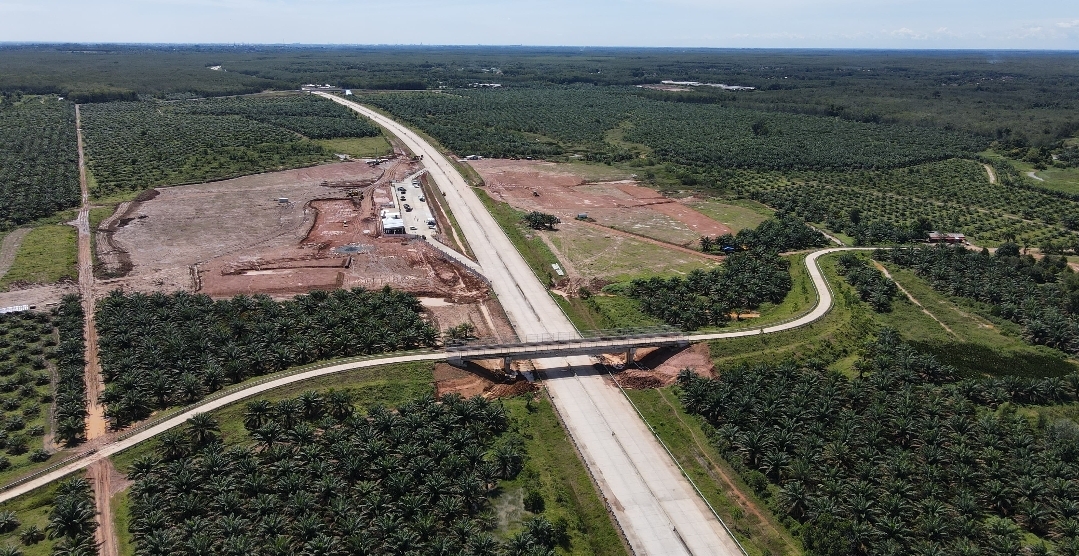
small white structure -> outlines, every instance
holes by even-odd
[[[0,314],[14,313],[21,312],[30,311],[30,305],[19,305],[17,306],[12,306],[0,308]]]
[[[344,94],[346,96],[352,96],[353,93],[352,93],[351,89],[345,89]]]

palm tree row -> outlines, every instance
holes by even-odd
[[[118,427],[148,416],[153,409],[194,402],[223,385],[327,358],[379,353],[435,345],[437,332],[421,315],[422,308],[414,296],[387,288],[376,291],[358,289],[314,292],[279,303],[266,296],[240,296],[216,302],[207,296],[178,292],[170,295],[112,292],[98,305],[97,322],[100,341],[102,370],[107,385],[102,397],[113,425]]]
[[[84,374],[85,361],[84,352],[84,314],[80,297],[73,294],[64,297],[55,312],[56,317],[55,324],[59,333],[59,344],[56,350],[57,383],[55,392],[56,410],[55,417],[57,438],[70,445],[77,443],[83,437],[87,412],[87,404]]]
[[[730,254],[722,265],[710,270],[693,270],[685,277],[638,279],[631,282],[628,294],[640,301],[643,312],[686,330],[692,330],[708,325],[720,326],[728,322],[732,311],[744,309],[755,309],[765,302],[780,303],[790,290],[792,285],[788,261],[772,252],[751,251]]]
[[[93,492],[87,480],[83,478],[72,478],[58,484],[48,524],[45,531],[50,539],[61,539],[53,547],[52,554],[58,556],[93,556],[98,553],[95,535],[97,527],[96,512]]]
[[[876,259],[890,261],[904,268],[909,268],[928,281],[933,288],[949,295],[968,298],[989,304],[994,314],[1022,325],[1024,337],[1030,343],[1052,347],[1070,353],[1079,353],[1079,276],[1070,269],[1065,258],[1049,256],[1036,260],[1030,255],[1020,256],[1018,246],[1006,243],[1000,246],[993,256],[986,251],[976,252],[960,247],[923,247],[876,251],[873,255]]]
[[[346,393],[330,391],[325,396],[311,392],[275,403],[264,401],[249,402],[243,421],[251,440],[226,447],[216,422],[205,414],[192,418],[185,429],[161,436],[156,455],[137,460],[132,467],[132,522],[130,528],[139,555],[384,555],[553,555],[553,546],[566,540],[565,532],[541,517],[505,544],[488,532],[497,521],[489,501],[500,480],[514,477],[523,467],[522,440],[507,432],[509,423],[502,407],[478,397],[465,400],[457,396],[419,398],[392,411],[376,406],[366,415],[355,413]]]
[[[716,444],[741,474],[801,536],[812,555],[956,554],[960,555],[1079,554],[1079,427],[1070,418],[1034,423],[1016,410],[1016,404],[1075,402],[1079,378],[993,381],[984,385],[975,380],[955,382],[953,370],[905,345],[894,331],[883,330],[856,364],[857,378],[792,363],[738,368],[723,372],[718,379],[704,379],[686,371],[679,377],[685,409],[708,420]]]

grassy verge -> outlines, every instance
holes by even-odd
[[[48,523],[48,517],[51,512],[57,486],[60,481],[55,481],[0,505],[0,511],[10,511],[16,514],[20,526],[14,530],[0,535],[0,549],[12,546],[18,548],[24,556],[44,556],[52,554],[53,546],[59,541],[46,539],[29,546],[23,544],[19,538],[21,533],[31,526],[35,526],[43,531]]]
[[[75,228],[65,225],[53,224],[34,228],[24,239],[15,257],[12,267],[0,280],[0,290],[4,290],[14,283],[47,284],[54,283],[66,278],[73,280],[77,278],[76,260],[77,256],[77,234]]]
[[[414,362],[362,368],[303,381],[278,388],[210,412],[220,424],[223,440],[227,446],[249,442],[243,423],[246,402],[263,399],[273,402],[296,396],[306,391],[347,390],[352,394],[354,405],[364,409],[376,405],[391,407],[401,404],[407,400],[433,392],[433,362]],[[132,461],[151,453],[156,449],[156,442],[150,441],[139,444],[112,457],[113,462],[120,471],[126,473]]]
[[[580,555],[628,555],[613,523],[586,470],[555,414],[549,400],[545,396],[529,404],[524,397],[503,400],[504,405],[513,422],[512,428],[524,437],[528,456],[525,468],[515,480],[502,482],[499,495],[493,502],[499,517],[499,532],[505,536],[520,531],[522,522],[532,514],[524,509],[523,498],[527,491],[537,491],[543,499],[544,513],[552,522],[564,519],[568,526],[570,541],[568,550],[560,550],[559,554]]]
[[[449,222],[453,229],[443,234],[454,244],[450,247],[455,247],[458,251],[475,260],[475,256],[468,243],[467,239],[449,206],[448,202],[440,188],[436,185],[432,183],[428,176],[424,176],[423,180],[425,193],[433,198],[436,202],[437,207]],[[457,243],[459,238],[460,244]]]
[[[508,204],[494,200],[483,189],[473,188],[477,195],[516,248],[543,283],[548,286],[555,277],[551,265],[560,262],[537,234],[526,232],[521,223],[524,213],[515,209]]]
[[[642,312],[638,302],[631,298],[621,295],[594,295],[585,300],[577,297],[565,298],[559,295],[552,294],[552,296],[579,330],[608,330],[620,328],[639,328],[661,326],[663,322]]]
[[[117,539],[117,551],[120,556],[135,556],[135,544],[129,529],[131,521],[130,506],[130,501],[127,490],[114,495],[111,501],[111,505],[114,515],[114,529]]]
[[[335,153],[346,154],[356,158],[374,158],[388,155],[392,153],[392,149],[389,143],[383,135],[372,137],[354,138],[356,137],[327,139],[314,141]]]
[[[774,517],[765,503],[752,494],[752,490],[742,482],[738,475],[725,461],[706,438],[698,419],[685,413],[674,391],[670,388],[654,390],[636,390],[627,392],[631,399],[708,501],[751,555],[796,555],[802,553],[799,545]]]
[[[905,339],[921,351],[932,354],[942,362],[954,366],[965,376],[984,375],[990,369],[994,375],[1006,374],[1028,376],[1060,376],[1076,371],[1079,367],[1062,352],[1043,346],[1033,346],[1022,340],[1020,326],[989,315],[988,307],[968,300],[950,297],[938,292],[911,271],[888,265],[892,278],[924,306],[918,307],[903,296],[895,303],[890,313],[876,314],[875,318],[880,324],[897,329]],[[922,307],[934,316],[928,316]]]

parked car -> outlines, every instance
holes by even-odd
[[[403,206],[406,211],[410,212],[414,209],[407,203],[403,205]]]
[[[420,196],[418,200],[421,202],[425,202],[425,198],[424,196]]]

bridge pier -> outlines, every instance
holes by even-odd
[[[625,359],[625,365],[628,366],[634,363],[637,348],[633,347],[629,347],[631,348],[627,348]]]
[[[517,377],[517,373],[513,370],[512,365],[513,358],[506,356],[501,359],[503,359],[503,370],[507,377],[511,381],[515,381]]]

